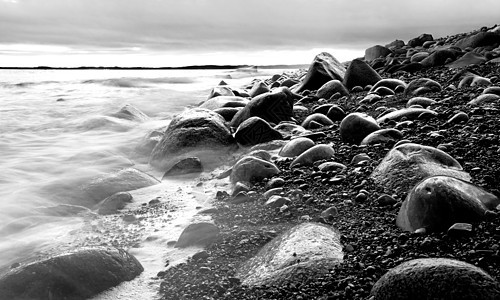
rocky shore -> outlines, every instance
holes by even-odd
[[[436,39],[427,33],[406,42],[397,40],[385,46],[377,45],[366,50],[364,57],[345,64],[339,62],[329,53],[318,53],[307,70],[275,75],[265,81],[255,80],[246,87],[231,87],[222,82],[212,90],[206,101],[174,117],[168,127],[150,132],[136,148],[136,158],[146,159],[165,179],[203,173],[196,186],[202,187],[216,180],[226,182],[213,197],[212,208],[199,210],[204,220],[187,226],[177,240],[167,244],[170,248],[204,247],[183,263],[166,267],[153,278],[161,283],[159,291],[161,299],[500,299],[500,227],[499,172],[500,26],[492,26],[468,33]],[[144,270],[139,261],[125,250],[140,246],[148,234],[137,229],[130,238],[110,237],[107,244],[87,242],[84,246],[99,246],[54,256],[32,263],[17,263],[0,273],[0,298],[38,299],[85,299],[135,277]],[[82,189],[78,202],[93,210],[69,205],[58,208],[57,213],[68,213],[97,214],[135,224],[171,210],[159,197],[131,210],[133,190],[159,185],[159,180],[134,168],[128,168],[106,177],[93,180]],[[140,121],[148,117],[128,105],[117,114],[120,118]],[[89,286],[81,285],[82,274],[89,278],[114,278]]]

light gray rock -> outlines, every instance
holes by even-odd
[[[230,181],[233,185],[238,182],[250,182],[254,180],[260,180],[265,178],[269,178],[279,173],[281,171],[272,163],[256,157],[251,156],[247,156],[237,161],[233,168],[230,177]]]
[[[280,155],[284,157],[295,157],[301,154],[305,151],[314,146],[316,144],[311,139],[303,137],[299,137],[291,140],[280,150],[279,155]]]
[[[132,202],[133,198],[130,193],[126,192],[119,192],[108,197],[98,204],[98,214],[103,215],[116,214],[120,210],[124,208],[127,204]]]
[[[218,227],[212,223],[205,222],[201,222],[188,225],[183,231],[174,247],[179,248],[183,248],[193,246],[206,246],[214,242],[218,238],[220,231]]]
[[[321,145],[316,145],[312,147],[305,151],[292,161],[290,167],[299,166],[311,166],[317,161],[329,159],[333,157],[335,153],[332,147],[324,144],[319,144]]]
[[[230,108],[245,107],[249,100],[245,98],[236,96],[218,96],[209,99],[203,103],[198,107],[211,110],[214,110],[222,108]]]

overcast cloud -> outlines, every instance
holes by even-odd
[[[0,56],[0,65],[7,65],[8,55],[77,54],[119,54],[134,53],[139,54],[156,53],[187,54],[217,52],[278,50],[297,50],[303,51],[315,48],[350,49],[362,50],[374,44],[387,43],[397,38],[405,40],[425,32],[431,33],[436,37],[475,29],[500,23],[500,1],[496,0],[423,0],[413,1],[382,0],[376,1],[360,0],[187,0],[0,0]]]

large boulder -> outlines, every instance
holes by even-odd
[[[284,138],[281,133],[270,126],[268,122],[258,117],[250,117],[250,118],[241,123],[237,129],[234,135],[235,138],[238,143],[243,146],[250,146],[275,140],[280,140]]]
[[[212,243],[218,238],[220,231],[218,227],[212,223],[204,222],[194,223],[189,225],[184,229],[175,245],[176,248],[183,248],[193,246],[206,246]]]
[[[365,55],[364,57],[366,61],[372,61],[380,57],[385,57],[388,55],[392,53],[393,52],[389,49],[383,46],[379,45],[375,45],[365,50]]]
[[[472,52],[467,52],[467,53],[455,61],[451,63],[447,64],[447,67],[452,68],[460,68],[467,67],[467,66],[480,64],[487,61],[487,59],[482,55],[478,53]]]
[[[478,32],[478,33],[466,36],[459,41],[454,45],[462,49],[489,46],[496,46],[500,45],[500,34],[495,32]]]
[[[261,94],[266,93],[270,91],[269,87],[263,82],[263,81],[259,80],[255,82],[254,83],[249,93],[250,97],[255,97]]]
[[[269,122],[278,124],[282,121],[291,121],[293,116],[293,109],[294,95],[287,87],[275,88],[272,92],[261,94],[252,99],[248,104],[233,117],[230,125],[236,128],[244,121],[249,118],[254,116],[259,117]]]
[[[319,224],[311,223],[303,223],[286,231],[268,243],[253,257],[241,266],[237,272],[237,276],[241,279],[242,284],[251,286],[268,285],[286,286],[296,280],[300,280],[300,276],[316,277],[328,273],[330,269],[334,268],[343,261],[342,247],[340,243],[340,233],[331,227]]]
[[[494,195],[471,183],[448,176],[433,176],[425,179],[416,185],[410,192],[401,207],[397,219],[397,224],[402,230],[413,232],[418,229],[425,228],[427,232],[445,231],[455,223],[473,223],[484,219],[485,213],[489,210],[494,210],[500,203],[499,199]]]
[[[250,101],[247,99],[242,97],[234,96],[218,96],[209,99],[204,102],[200,105],[200,108],[206,108],[204,109],[214,110],[222,108],[226,108],[233,107],[231,108],[240,107],[244,107]]]
[[[85,248],[74,252],[64,253],[45,259],[21,265],[8,271],[0,276],[0,300],[16,299],[23,300],[34,299],[41,300],[64,299],[80,300],[87,299],[110,288],[114,287],[122,282],[132,280],[144,270],[136,258],[123,250],[109,247],[101,247],[97,248]]]
[[[445,65],[445,64],[456,60],[457,57],[460,53],[457,51],[450,49],[440,49],[433,52],[427,57],[423,59],[423,60],[419,62],[425,67],[435,67]]]
[[[443,151],[432,147],[411,143],[405,143],[391,149],[380,163],[371,174],[371,178],[378,184],[382,186],[389,192],[406,193],[417,183],[427,177],[438,175],[443,175],[455,177],[466,181],[470,181],[470,175],[464,171],[459,163],[452,157]]]
[[[336,79],[342,82],[346,71],[345,67],[334,57],[330,54],[326,52],[322,52],[316,56],[311,64],[305,77],[302,81],[297,87],[294,91],[298,93],[307,90],[315,90],[319,89],[322,85],[331,80]]]
[[[93,179],[83,186],[83,190],[88,198],[97,203],[106,198],[118,192],[125,192],[134,190],[158,184],[160,182],[153,177],[143,172],[133,168],[126,168],[114,173],[104,175]]]
[[[422,46],[425,42],[434,40],[432,35],[430,34],[426,34],[424,33],[418,37],[410,39],[407,44],[411,47],[415,47]]]
[[[435,92],[440,92],[442,89],[442,87],[438,82],[428,78],[419,78],[412,80],[406,87],[404,91],[404,95],[407,96],[418,96],[426,93]]]
[[[265,178],[269,178],[279,173],[281,171],[274,164],[268,161],[252,156],[245,156],[236,162],[232,169],[230,177],[230,183],[235,184],[238,182],[250,182],[256,180],[260,180]]]
[[[350,94],[349,93],[345,86],[343,85],[341,81],[335,79],[327,82],[321,86],[318,90],[316,94],[317,97],[327,99],[331,98],[334,94],[338,93],[342,96],[346,96]]]
[[[280,155],[284,157],[295,157],[301,154],[305,151],[314,146],[316,144],[311,139],[304,137],[301,137],[290,140],[280,151],[279,154]]]
[[[309,166],[313,165],[317,161],[324,160],[333,158],[335,153],[332,147],[324,144],[319,144],[321,145],[316,145],[308,149],[302,153],[296,158],[292,162],[290,167],[298,166],[296,165],[303,166]]]
[[[342,121],[340,125],[340,134],[342,141],[353,144],[359,144],[366,136],[375,131],[380,129],[380,128],[376,121],[370,116],[366,114],[362,113],[351,113],[345,117]]]
[[[193,108],[185,111],[177,116],[172,120],[162,138],[153,150],[150,160],[150,164],[159,169],[165,170],[181,159],[188,157],[198,157],[204,165],[213,161],[226,151],[234,148],[236,144],[230,129],[224,119],[218,114],[209,110],[200,108]]]
[[[390,270],[376,282],[371,291],[374,300],[393,300],[397,299],[414,300],[429,300],[433,299],[450,300],[489,300],[500,299],[500,286],[497,281],[481,269],[471,264],[460,261],[444,258],[423,258],[405,262]]]
[[[347,69],[344,78],[343,83],[349,90],[356,86],[366,87],[368,85],[373,85],[382,79],[380,75],[369,65],[364,61],[359,59],[352,60]]]
[[[403,135],[399,130],[391,128],[385,128],[387,129],[382,129],[372,132],[361,141],[360,145],[370,145],[374,144],[392,142],[396,142],[402,139]]]

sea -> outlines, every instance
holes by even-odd
[[[161,179],[161,173],[148,166],[147,159],[134,156],[134,149],[150,131],[167,126],[173,116],[206,100],[211,88],[223,81],[233,87],[239,88],[249,83],[255,78],[268,78],[274,74],[282,74],[284,70],[269,69],[167,70],[128,70],[106,69],[66,70],[56,69],[2,69],[0,73],[0,269],[8,269],[36,257],[50,256],[51,252],[89,246],[103,240],[109,245],[126,236],[136,235],[137,245],[133,247],[126,243],[129,251],[136,256],[146,269],[142,279],[95,299],[102,299],[155,298],[157,287],[153,281],[154,275],[165,267],[165,261],[174,261],[176,255],[181,258],[189,254],[168,253],[166,243],[170,240],[174,240],[200,207],[208,204],[218,186],[208,190],[187,180],[164,181],[159,185],[132,193],[136,205],[146,203],[156,196],[164,201],[178,201],[154,216],[149,216],[149,225],[131,225],[116,217],[101,217],[92,211],[85,213],[77,209],[57,209],[69,205],[78,206],[76,194],[83,185],[90,180],[126,168],[133,167]],[[132,105],[150,117],[145,123],[116,118],[112,115],[126,105]],[[155,233],[144,241],[147,226]],[[186,205],[189,199],[197,200],[191,205]]]

